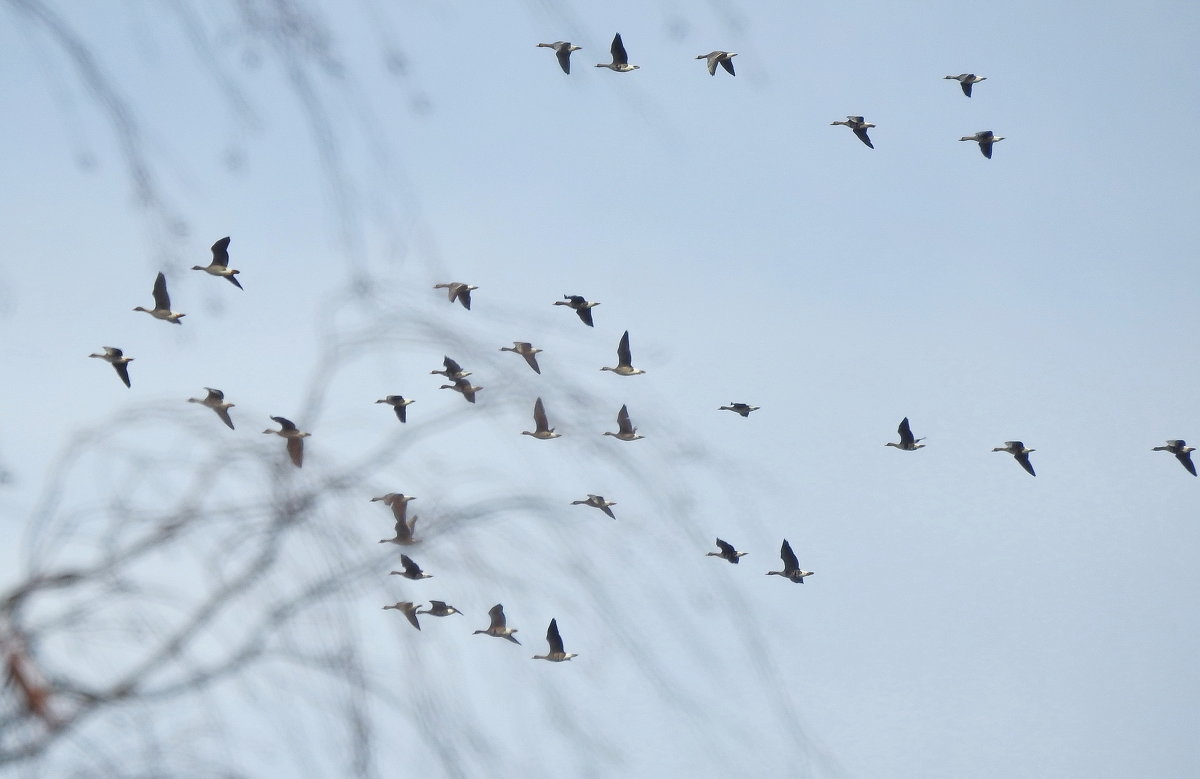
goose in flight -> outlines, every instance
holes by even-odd
[[[839,121],[831,122],[831,125],[843,125],[849,127],[854,133],[864,144],[870,148],[874,148],[873,144],[867,134],[867,130],[876,126],[875,124],[865,122],[864,117],[860,116],[847,116],[846,121]]]
[[[627,329],[621,338],[617,349],[618,363],[616,367],[602,367],[601,370],[606,371],[611,371],[622,376],[630,376],[644,374],[644,370],[634,368],[631,363],[631,354],[629,342],[629,333]]]
[[[264,434],[275,434],[287,439],[287,450],[293,464],[297,467],[302,467],[303,457],[303,439],[312,435],[307,432],[300,431],[294,423],[283,417],[274,416],[270,418],[281,426],[281,430],[274,430],[268,429],[263,431]]]
[[[212,388],[204,387],[207,392],[206,397],[202,399],[194,398],[188,398],[188,402],[201,404],[213,410],[230,429],[235,429],[229,414],[228,409],[234,407],[235,404],[224,401],[224,395],[221,390]]]
[[[417,616],[417,608],[420,604],[415,604],[411,602],[398,602],[391,606],[384,606],[383,610],[394,609],[403,612],[410,624],[415,628],[419,630],[421,629]]]
[[[637,430],[632,424],[626,405],[623,405],[619,411],[617,416],[618,432],[613,432],[605,431],[603,434],[607,436],[611,436],[623,441],[632,441],[644,438],[644,436],[637,434]]]
[[[1035,451],[1034,449],[1026,448],[1022,442],[1018,441],[1006,441],[1004,447],[999,447],[993,448],[992,452],[1004,452],[1012,454],[1021,467],[1025,470],[1032,476],[1037,476],[1029,459],[1029,453]]]
[[[463,614],[460,610],[442,601],[436,600],[430,600],[430,608],[422,611],[418,610],[416,614],[426,614],[437,617],[443,617],[455,614]]]
[[[140,306],[136,307],[132,310],[144,312],[158,319],[181,325],[180,319],[186,314],[172,311],[164,274],[160,271],[156,278],[153,290],[155,305],[153,309],[147,309]]]
[[[575,295],[564,295],[564,300],[560,301],[555,301],[554,305],[562,305],[570,307],[575,311],[582,322],[589,327],[593,327],[593,317],[591,309],[601,303],[587,301],[583,296]]]
[[[372,498],[371,502],[382,502],[391,508],[395,521],[395,528],[396,536],[392,539],[383,539],[378,543],[395,543],[403,545],[410,545],[415,543],[414,534],[415,527],[418,517],[414,516],[411,520],[407,520],[407,503],[417,498],[396,493],[388,493],[382,496]]]
[[[992,148],[994,143],[1004,140],[1006,138],[994,136],[993,132],[989,130],[986,130],[975,133],[974,135],[961,137],[959,141],[973,141],[978,143],[982,154],[988,159],[992,159]]]
[[[739,558],[746,555],[747,553],[737,551],[734,546],[726,542],[717,537],[716,542],[720,552],[708,552],[705,556],[715,556],[728,561],[733,564],[739,564]]]
[[[958,81],[965,96],[969,98],[972,96],[972,85],[987,79],[984,77],[979,77],[971,73],[964,73],[956,76],[950,75],[945,76],[944,79],[949,79]]]
[[[394,409],[395,414],[401,423],[406,423],[406,407],[416,401],[408,399],[401,395],[389,395],[384,398],[376,401],[377,404],[381,403],[391,405]]]
[[[538,397],[535,402],[533,413],[533,418],[535,422],[535,431],[522,431],[522,435],[528,435],[540,440],[546,440],[561,437],[561,434],[556,433],[554,428],[549,427],[547,417],[542,399]]]
[[[567,661],[579,655],[575,653],[568,653],[564,651],[564,645],[557,626],[556,619],[552,619],[547,629],[546,638],[550,649],[546,655],[536,655],[531,659],[540,659],[555,662],[560,662]]]
[[[103,354],[90,353],[89,357],[102,359],[108,362],[112,365],[120,379],[127,387],[131,387],[131,384],[128,372],[128,363],[136,359],[131,357],[125,357],[122,350],[118,348],[105,346]]]
[[[402,553],[401,560],[404,571],[391,571],[388,575],[400,575],[411,580],[419,580],[429,578],[433,576],[424,572],[416,562],[408,556]]]
[[[745,403],[735,402],[731,402],[731,404],[727,406],[722,406],[717,410],[728,410],[738,414],[744,418],[748,418],[749,414],[754,411],[759,410],[760,407],[750,405]]]
[[[925,445],[918,442],[925,438],[915,439],[911,430],[908,418],[906,416],[899,425],[898,430],[900,442],[889,442],[884,445],[889,446],[906,451],[914,451],[925,446]]]
[[[519,631],[515,628],[509,628],[506,624],[506,618],[504,613],[502,604],[497,604],[489,610],[490,624],[487,629],[479,630],[474,631],[474,634],[483,634],[506,639],[516,644],[520,645],[520,643],[512,634]]]
[[[461,379],[473,374],[469,372],[462,370],[461,366],[454,360],[444,355],[444,370],[432,370],[430,375],[442,375],[451,380]]]
[[[781,547],[780,554],[783,564],[783,570],[779,571],[770,571],[765,575],[779,575],[784,577],[795,583],[803,583],[805,577],[813,575],[815,572],[802,570],[799,566],[797,558],[792,549],[788,541],[784,539]]]
[[[584,505],[594,507],[600,509],[607,515],[615,520],[615,516],[609,507],[616,505],[616,502],[608,501],[602,496],[592,494],[588,494],[587,499],[572,501],[571,505]]]
[[[534,372],[540,375],[541,372],[535,356],[543,350],[534,347],[528,342],[513,342],[513,347],[501,347],[500,351],[508,351],[522,356]]]
[[[467,401],[473,404],[476,402],[476,393],[484,388],[484,387],[474,385],[468,380],[464,378],[454,379],[453,385],[442,385],[438,388],[447,389],[452,389],[462,394]]]
[[[1191,452],[1195,450],[1195,447],[1187,446],[1185,441],[1180,439],[1166,441],[1166,446],[1153,447],[1152,451],[1166,451],[1172,453],[1189,473],[1196,477],[1197,473],[1194,463],[1191,458]]]
[[[705,59],[707,62],[707,69],[711,76],[715,76],[715,74],[718,63],[732,76],[736,76],[732,59],[738,54],[722,51],[714,51],[707,54],[696,55],[695,59]]]
[[[570,74],[570,56],[573,51],[581,50],[583,48],[566,41],[559,41],[552,43],[539,43],[535,47],[544,47],[552,49],[555,53],[560,66],[564,73]]]
[[[224,237],[212,245],[211,249],[213,257],[211,263],[207,266],[194,265],[191,269],[204,271],[212,275],[225,278],[239,289],[244,289],[235,276],[240,271],[228,268],[229,258],[228,248],[230,241],[230,237]]]
[[[611,45],[610,50],[612,57],[612,63],[594,65],[596,67],[607,68],[616,72],[629,72],[633,70],[639,69],[640,65],[628,65],[628,56],[621,37],[620,33],[616,33]]]
[[[434,289],[447,289],[448,299],[452,303],[457,299],[466,310],[471,310],[471,291],[478,289],[476,285],[471,285],[459,282],[452,282],[450,283],[441,283],[434,285]]]

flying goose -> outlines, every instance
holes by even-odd
[[[171,310],[169,297],[166,286],[166,280],[163,273],[159,272],[156,278],[153,290],[155,306],[152,310],[139,306],[132,310],[144,312],[158,319],[181,325],[180,319],[186,314],[176,312]]]
[[[784,577],[795,583],[803,583],[805,577],[813,575],[814,572],[800,569],[796,556],[792,550],[788,541],[784,539],[781,547],[780,554],[783,564],[783,570],[779,571],[770,571],[765,575],[779,575]]]
[[[640,65],[628,65],[628,56],[624,46],[620,33],[616,33],[611,45],[610,50],[613,59],[612,63],[594,65],[595,67],[606,68],[618,72],[629,72],[633,70],[639,69]]]
[[[395,414],[401,423],[406,423],[406,407],[416,401],[407,399],[400,395],[389,395],[384,398],[376,401],[377,404],[381,403],[393,406]]]
[[[471,372],[463,371],[460,365],[454,360],[444,355],[444,370],[436,370],[430,371],[431,375],[442,375],[451,380],[461,379],[473,374]]]
[[[514,347],[501,347],[499,351],[508,351],[522,356],[534,372],[540,375],[541,372],[535,356],[543,350],[534,347],[528,342],[513,342]]]
[[[1191,457],[1191,452],[1195,451],[1195,447],[1187,446],[1185,441],[1181,439],[1175,439],[1166,441],[1166,446],[1153,447],[1152,451],[1167,451],[1173,454],[1188,472],[1194,476],[1198,475],[1196,469]]]
[[[122,350],[118,348],[104,346],[104,354],[90,354],[89,357],[103,359],[111,364],[122,381],[127,387],[131,387],[131,384],[128,372],[128,363],[136,359],[131,357],[125,357]]]
[[[228,248],[230,241],[230,237],[224,237],[212,245],[211,249],[213,256],[211,263],[207,266],[194,265],[191,269],[204,271],[212,275],[223,277],[240,289],[244,289],[235,276],[240,271],[228,268],[229,258]]]
[[[694,59],[703,59],[707,60],[707,66],[710,76],[715,76],[716,68],[718,63],[732,76],[736,76],[732,59],[738,54],[722,51],[714,51],[707,54],[697,55]]]
[[[733,564],[738,564],[740,556],[744,556],[748,553],[738,551],[730,544],[717,537],[716,544],[720,550],[719,552],[708,552],[705,556],[715,556],[728,561]]]
[[[731,402],[731,404],[727,406],[722,406],[717,410],[728,410],[738,414],[744,418],[748,418],[749,414],[754,411],[759,410],[760,407],[749,405],[745,403],[735,402]]]
[[[618,363],[616,367],[602,367],[601,371],[611,371],[622,376],[630,376],[644,374],[644,370],[634,368],[631,363],[631,353],[629,343],[629,333],[626,329],[620,341],[617,349]]]
[[[457,299],[465,309],[471,310],[471,291],[478,289],[476,285],[471,285],[459,282],[452,282],[450,283],[441,283],[434,285],[434,289],[447,289],[449,302],[453,303]]]
[[[549,650],[548,654],[540,656],[536,655],[531,659],[540,659],[555,662],[567,661],[579,655],[565,652],[562,639],[557,626],[556,619],[552,619],[547,629],[546,638],[549,646]]]
[[[302,467],[303,455],[303,438],[310,437],[310,433],[300,431],[292,421],[282,417],[274,416],[270,418],[281,426],[281,430],[274,430],[268,429],[263,431],[264,434],[275,434],[287,439],[287,450],[293,464],[297,467]]]
[[[430,608],[423,611],[418,610],[416,614],[426,614],[437,617],[443,617],[455,614],[463,614],[460,610],[442,601],[436,600],[430,600]]]
[[[504,613],[502,604],[497,604],[489,610],[490,624],[487,629],[474,631],[474,634],[484,634],[495,637],[504,638],[516,644],[520,645],[520,643],[512,634],[519,631],[514,628],[508,628],[506,625],[506,618]]]
[[[570,56],[573,51],[581,50],[583,48],[566,41],[558,41],[553,43],[540,43],[535,46],[550,48],[554,50],[560,66],[564,73],[570,74]]]
[[[538,397],[535,402],[533,413],[533,417],[535,422],[535,431],[522,431],[522,435],[528,435],[541,440],[546,440],[561,437],[561,434],[556,433],[554,428],[549,427],[542,399]]]
[[[474,385],[468,380],[464,378],[454,379],[453,385],[442,385],[438,388],[447,389],[452,389],[462,394],[467,401],[473,404],[476,402],[475,397],[477,392],[483,389],[484,387]]]
[[[898,430],[900,440],[898,443],[894,442],[889,442],[884,445],[889,446],[906,451],[914,451],[927,445],[917,443],[925,438],[915,439],[910,427],[909,421],[906,416],[899,425]]]
[[[207,394],[204,399],[188,398],[188,402],[201,404],[213,410],[230,429],[235,429],[229,414],[228,409],[234,407],[235,404],[224,401],[224,395],[221,390],[212,388],[205,387]]]
[[[609,507],[615,505],[617,502],[607,501],[601,496],[592,494],[588,494],[587,499],[572,501],[571,505],[584,505],[594,507],[600,509],[607,515],[615,520],[615,516]]]
[[[1004,447],[993,448],[992,452],[1004,452],[1012,454],[1018,463],[1032,476],[1036,476],[1035,472],[1028,455],[1035,450],[1026,448],[1022,442],[1018,441],[1006,441]]]
[[[861,141],[870,148],[874,148],[873,144],[867,134],[867,130],[876,126],[875,124],[865,122],[863,116],[848,116],[845,121],[839,121],[831,122],[831,125],[844,125],[850,128]]]
[[[554,305],[562,305],[567,306],[573,309],[584,324],[590,327],[594,327],[591,309],[601,303],[587,301],[583,296],[575,295],[564,295],[564,300],[560,301],[555,301]]]
[[[391,571],[388,575],[400,575],[411,580],[419,580],[428,578],[432,578],[432,575],[426,573],[421,569],[419,565],[406,555],[402,554],[401,560],[404,571]]]
[[[371,502],[379,501],[391,507],[395,521],[396,538],[390,539],[383,539],[378,543],[395,543],[403,545],[410,545],[416,542],[413,535],[418,517],[414,516],[411,520],[407,520],[407,502],[417,498],[396,493],[388,493],[382,496],[372,498]]]
[[[644,436],[637,434],[636,429],[632,424],[626,405],[623,405],[619,411],[617,416],[618,432],[611,432],[607,431],[602,434],[608,436],[612,436],[623,441],[632,441],[644,438]]]
[[[973,141],[978,143],[982,153],[986,158],[991,159],[992,155],[992,147],[994,143],[1004,140],[1004,137],[996,137],[991,130],[988,130],[978,132],[971,136],[965,136],[958,139],[961,141]]]
[[[413,627],[419,630],[421,629],[417,616],[417,609],[420,604],[415,604],[411,602],[398,602],[391,606],[384,606],[383,610],[394,609],[403,612],[405,616]]]
[[[984,77],[979,77],[974,74],[968,73],[964,73],[956,76],[948,75],[943,78],[958,81],[965,96],[969,98],[972,96],[972,85],[987,79]]]

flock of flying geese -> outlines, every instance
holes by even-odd
[[[640,69],[640,65],[631,65],[621,35],[617,32],[610,47],[612,63],[597,63],[595,67],[625,73]],[[716,50],[706,54],[697,55],[695,59],[705,60],[710,76],[715,76],[718,64],[732,76],[736,76],[733,59],[738,53]],[[571,74],[571,53],[582,48],[568,41],[557,41],[553,43],[540,43],[535,46],[553,49],[563,73]],[[852,115],[841,121],[833,121],[830,125],[843,125],[851,129],[854,133],[868,148],[875,149],[867,131],[877,125],[865,121],[865,117]],[[991,159],[993,144],[1005,139],[989,130],[984,130],[969,136],[963,136],[958,140],[977,142],[985,158]],[[971,98],[973,85],[987,79],[971,73],[948,75],[943,78],[958,81],[965,96]]]
[[[396,536],[379,542],[413,545],[417,517],[408,518],[407,506],[415,498],[395,492],[370,499],[392,508]],[[484,389],[467,379],[472,374],[449,356],[444,356],[443,369],[430,371],[453,382],[439,387],[459,392],[469,403],[476,403],[476,394]],[[291,462],[297,467],[303,466],[304,438],[311,436],[285,417],[270,417],[281,427],[262,431],[284,438]],[[154,308],[133,308],[160,320],[178,325],[186,314],[172,310],[164,273],[157,274],[153,289]],[[229,236],[213,243],[211,264],[191,268],[225,279],[242,290],[237,270],[229,267]],[[420,630],[418,615],[444,617],[463,613],[443,601],[431,600],[429,609],[405,600],[383,608],[401,611],[413,627]],[[783,570],[766,572],[800,584],[815,572],[802,569],[787,539],[783,540],[780,552]],[[473,633],[502,638],[517,644],[516,629],[508,627],[502,603],[489,609],[490,625]],[[226,401],[222,390],[206,387],[207,396],[187,400],[211,408],[228,428],[235,429],[229,411],[235,404]],[[617,365],[601,367],[623,377],[646,373],[632,364],[629,331],[624,332],[617,346]],[[548,653],[533,658],[560,663],[578,656],[565,650],[556,619],[551,619],[547,631]],[[549,423],[544,401],[538,396],[533,407],[534,430],[521,433],[543,441],[561,437]],[[578,295],[565,295],[553,305],[570,307],[587,327],[594,327],[593,309],[600,304]],[[88,355],[109,362],[126,387],[131,387],[128,358],[120,348],[106,346],[103,353]],[[639,69],[639,65],[631,65],[619,32],[611,44],[612,62],[595,65],[622,73]],[[1191,475],[1198,475],[1190,454],[1196,449],[1176,438],[1152,450],[1171,452]],[[1009,441],[991,451],[1009,453],[1028,474],[1037,476],[1029,457],[1033,450],[1020,441]],[[435,284],[434,289],[445,289],[449,300],[471,310],[471,294],[478,286],[457,282]],[[617,431],[602,433],[627,442],[642,439],[632,421],[626,404],[617,413]],[[731,77],[736,75],[732,59],[738,54],[719,50],[695,57],[704,60],[711,76],[720,65]],[[899,441],[884,444],[906,452],[926,447],[913,433],[907,416],[898,425]],[[875,126],[860,116],[851,116],[830,124],[847,126],[868,148],[874,148],[867,131]],[[542,374],[535,355],[542,351],[528,342],[518,341],[499,350],[519,354],[536,374]],[[564,73],[570,74],[571,53],[582,48],[566,41],[536,44],[553,50]],[[406,554],[401,554],[402,571],[389,572],[414,581],[433,578]],[[388,395],[375,402],[391,406],[400,423],[407,423],[407,407],[415,402],[401,395]],[[617,503],[593,493],[570,504],[596,508],[615,520],[611,507]],[[720,538],[715,539],[719,551],[706,553],[737,565],[746,554]],[[1004,139],[983,131],[959,139],[977,142],[984,156],[991,159],[993,143]],[[965,96],[972,97],[972,86],[986,79],[970,73],[944,77],[958,81]],[[736,401],[719,409],[734,412],[745,418],[760,407]]]

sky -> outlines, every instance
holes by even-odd
[[[407,550],[436,578],[410,583],[371,574],[287,634],[326,648],[356,642],[380,727],[369,775],[398,764],[431,775],[613,776],[1092,777],[1197,775],[1193,707],[1199,691],[1197,480],[1156,447],[1171,438],[1200,439],[1193,338],[1198,150],[1179,136],[1200,119],[1177,75],[1195,72],[1196,6],[1162,1],[1128,9],[1022,2],[982,10],[949,3],[657,3],[330,4],[136,3],[114,7],[31,0],[0,10],[6,234],[0,309],[6,377],[0,426],[0,589],[101,547],[115,515],[152,523],[184,503],[250,507],[329,482],[312,539],[288,564],[289,576],[321,561],[320,538],[398,564],[388,511],[368,498],[392,491],[415,495],[423,542]],[[294,669],[271,663],[156,724],[167,740],[201,732],[185,759],[224,761],[253,776],[318,775],[336,765],[335,711],[293,704]],[[114,628],[99,645],[47,644],[47,665],[99,658],[101,672],[129,638]],[[283,467],[283,441],[258,433],[280,414],[310,432],[303,471]],[[442,598],[467,612],[412,629],[382,603]],[[245,291],[191,269],[226,234]],[[156,559],[145,579],[222,576],[209,556]],[[472,407],[430,375],[448,353],[484,388]],[[87,765],[81,745],[118,727],[110,718],[51,749],[45,767]],[[530,661],[552,616],[577,659],[558,665]],[[158,271],[166,273],[179,328],[141,314]],[[801,587],[771,576],[785,537],[813,575]],[[237,431],[187,401],[208,385],[226,391]],[[501,601],[523,647],[472,634]],[[129,390],[92,353],[105,344],[134,356]],[[642,376],[603,374],[625,329]],[[567,293],[600,301],[591,330],[554,302]],[[521,437],[539,396],[562,439]],[[626,443],[602,436],[625,403],[645,440]],[[618,30],[637,72],[597,70]],[[884,447],[905,415],[927,447],[912,453]],[[540,377],[500,348],[517,339],[542,347]],[[447,280],[478,284],[469,313],[431,287]],[[1033,449],[1034,479],[994,446],[1018,439]],[[874,123],[872,151],[834,122],[851,113]],[[50,9],[88,53],[73,59],[38,9]],[[958,138],[987,128],[1004,137],[989,160]],[[735,78],[693,59],[716,48],[737,52]],[[403,428],[376,399],[394,393],[417,399]],[[591,492],[616,500],[617,522],[571,502]],[[539,41],[580,44],[568,77]],[[706,556],[718,536],[749,553],[736,567]],[[236,525],[201,544],[237,556]],[[986,75],[969,100],[944,74]],[[716,409],[735,400],[761,406],[748,420]],[[202,464],[229,460],[240,468],[205,479]],[[289,755],[304,740],[312,762]]]

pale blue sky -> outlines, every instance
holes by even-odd
[[[380,771],[401,761],[414,773],[480,775],[488,754],[510,775],[807,775],[823,777],[1179,777],[1200,774],[1195,748],[1198,481],[1153,446],[1175,437],[1200,440],[1195,352],[1197,148],[1180,137],[1200,119],[1189,85],[1200,13],[1192,3],[1153,3],[1117,11],[1086,3],[1014,3],[978,10],[951,3],[710,3],[312,4],[314,37],[300,62],[332,141],[320,144],[282,56],[225,3],[54,4],[130,108],[162,207],[139,206],[111,119],[40,24],[9,4],[0,19],[7,252],[0,306],[6,364],[0,462],[14,480],[0,491],[6,585],[19,577],[26,543],[49,514],[83,524],[128,477],[128,452],[176,470],[142,489],[180,490],[195,463],[231,447],[275,462],[283,442],[258,434],[277,413],[312,431],[302,484],[394,441],[398,460],[326,507],[330,525],[371,547],[390,530],[389,516],[368,498],[392,490],[417,495],[427,537],[412,553],[436,578],[426,582],[367,581],[342,603],[371,659],[365,677],[405,703],[377,712],[390,734],[376,746]],[[220,741],[255,775],[290,775],[286,737],[251,726]],[[50,467],[83,428],[115,435],[113,449],[87,460],[48,503]],[[468,612],[412,630],[382,602],[442,598]],[[441,355],[453,354],[485,388],[474,408],[438,386]],[[315,394],[324,335],[372,334]],[[245,291],[191,270],[225,234]],[[166,272],[182,328],[140,315],[158,270]],[[559,667],[530,662],[551,616],[578,659]],[[786,536],[814,576],[802,587],[766,577]],[[237,432],[184,400],[208,385],[227,391]],[[470,635],[501,600],[524,647]],[[134,357],[131,391],[88,352],[119,345]],[[522,436],[538,394],[564,438],[543,443]],[[643,377],[601,374],[626,328]],[[567,292],[599,300],[594,331],[551,302]],[[626,444],[601,436],[625,402],[646,440]],[[911,454],[883,447],[904,415],[929,447]],[[542,377],[498,349],[516,339],[542,346]],[[596,70],[618,30],[638,72]],[[1034,448],[1035,480],[993,447],[1013,438]],[[261,482],[224,476],[220,494],[230,502],[260,500]],[[472,312],[448,304],[434,282],[477,283]],[[320,744],[328,713],[296,708],[294,730]],[[416,398],[406,429],[373,400],[391,392]],[[750,553],[737,568],[704,556],[717,535]],[[591,491],[618,501],[616,522],[568,502]],[[715,48],[737,51],[735,79],[692,58]],[[874,122],[872,151],[834,122],[850,113]],[[989,160],[958,138],[985,128],[1005,137]],[[581,44],[568,77],[538,41]],[[944,74],[987,75],[969,100]],[[748,421],[715,409],[733,400],[762,406]],[[509,501],[486,523],[461,520],[492,500]],[[87,554],[85,532],[64,555]]]

